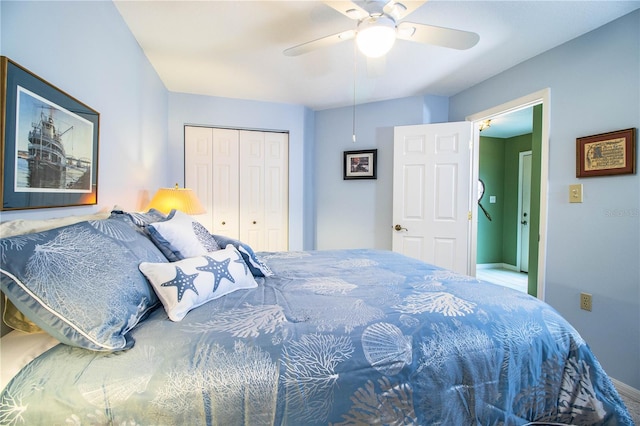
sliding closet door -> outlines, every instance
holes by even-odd
[[[185,131],[185,186],[194,190],[207,212],[195,218],[212,233],[239,239],[239,173],[238,169],[239,157],[239,134],[237,130],[186,126]]]
[[[289,208],[288,201],[288,134],[266,132],[265,137],[265,200],[264,204],[265,238],[264,251],[288,251],[288,212]]]
[[[240,239],[248,244],[258,251],[280,251],[288,249],[288,135],[284,133],[263,132],[255,131],[240,131]]]
[[[210,232],[243,241],[257,251],[288,251],[288,133],[268,132],[185,126],[185,185],[195,191],[207,212],[196,217]]]

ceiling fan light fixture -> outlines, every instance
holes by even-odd
[[[396,29],[395,22],[389,17],[383,15],[378,17],[371,16],[363,20],[359,23],[356,38],[356,42],[359,49],[365,56],[372,58],[378,58],[388,53],[395,43],[396,37]]]

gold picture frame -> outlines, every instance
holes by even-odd
[[[636,128],[630,128],[622,130],[594,135],[585,137],[576,138],[576,178],[586,177],[627,174],[636,174]]]

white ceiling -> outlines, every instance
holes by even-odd
[[[525,60],[607,23],[640,7],[640,1],[429,1],[403,20],[476,32],[480,37],[479,44],[468,50],[462,51],[398,40],[385,60],[368,64],[361,55],[354,55],[353,40],[296,57],[287,57],[282,53],[286,48],[328,35],[355,28],[356,23],[320,1],[246,1],[114,0],[116,7],[169,91],[302,105],[317,110],[351,105],[355,102],[360,103],[419,95],[451,96]]]

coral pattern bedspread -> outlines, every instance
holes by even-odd
[[[526,294],[481,282],[391,252],[371,250],[338,250],[332,251],[259,253],[275,275],[257,279],[258,287],[236,291],[190,311],[181,322],[171,322],[161,306],[130,332],[136,343],[131,349],[109,354],[60,344],[33,361],[6,387],[0,398],[0,424],[254,425],[371,424],[522,425],[535,421],[579,425],[608,424],[633,424],[614,387],[580,335],[549,306]]]

